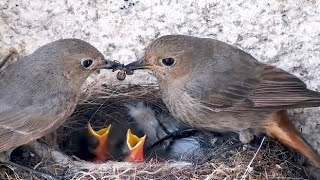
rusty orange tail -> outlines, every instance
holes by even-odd
[[[320,168],[320,156],[303,138],[289,119],[289,118],[288,114],[286,110],[283,110],[271,115],[266,121],[266,133],[270,136],[277,139],[284,144],[289,146],[295,149],[299,152],[301,153],[309,159],[316,167]]]

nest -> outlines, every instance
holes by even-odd
[[[170,115],[160,98],[158,86],[153,84],[147,85],[124,85],[112,87],[105,87],[85,92],[81,102],[77,107],[73,115],[67,120],[65,124],[52,134],[43,139],[50,146],[66,154],[72,159],[87,165],[85,169],[78,169],[77,172],[70,170],[70,166],[62,165],[50,159],[42,159],[26,147],[17,148],[12,155],[12,161],[43,172],[49,173],[55,176],[62,176],[66,179],[176,179],[284,179],[304,179],[308,178],[301,156],[269,138],[259,139],[249,145],[235,146],[239,141],[232,135],[223,136],[222,141],[213,148],[207,148],[208,152],[212,150],[212,156],[200,157],[198,155],[196,159],[205,159],[205,162],[194,161],[193,159],[189,159],[182,161],[178,159],[170,160],[155,156],[147,158],[146,162],[140,163],[133,163],[121,162],[123,154],[119,149],[124,145],[126,132],[129,127],[140,136],[144,134],[139,127],[139,125],[132,125],[132,118],[128,113],[128,109],[125,105],[142,102],[153,109],[156,113]],[[90,162],[86,162],[86,157],[79,157],[79,146],[73,146],[76,139],[82,134],[86,132],[86,126],[89,121],[95,129],[103,128],[112,123],[111,136],[115,137],[109,142],[114,160],[100,164],[94,164]],[[0,179],[12,179],[23,178],[42,179],[38,176],[22,170],[3,165],[1,165]],[[202,144],[211,143],[206,132],[199,135],[199,139],[205,137]]]

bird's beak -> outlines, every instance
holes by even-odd
[[[118,70],[122,70],[124,68],[124,64],[122,64],[114,60],[115,61],[105,59],[102,61],[104,61],[100,66],[99,68],[102,69],[112,69],[114,71]]]
[[[129,156],[125,159],[127,162],[140,162],[144,161],[144,152],[143,152],[146,135],[140,138],[133,134],[132,133],[130,129],[128,129],[127,134],[127,145],[130,151],[130,152]]]
[[[103,162],[110,159],[110,155],[108,153],[107,143],[108,139],[108,135],[110,131],[111,127],[111,125],[108,126],[108,127],[101,129],[98,131],[93,130],[93,129],[90,123],[89,122],[87,126],[89,135],[93,136],[93,137],[97,138],[98,142],[98,146],[96,147],[94,151],[94,155],[96,156],[93,160],[93,162]]]
[[[152,64],[146,64],[143,59],[139,60],[138,60],[128,64],[123,67],[126,69],[132,70],[143,69],[156,69],[160,67],[160,66]]]

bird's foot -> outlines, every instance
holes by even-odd
[[[247,144],[251,142],[254,138],[254,134],[252,133],[250,129],[245,129],[247,130],[244,130],[240,132],[239,133],[239,139],[243,144]]]

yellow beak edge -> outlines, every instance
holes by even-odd
[[[143,152],[145,140],[146,139],[146,135],[140,138],[132,133],[130,129],[128,129],[127,134],[127,145],[130,151],[130,153],[128,157],[127,156],[126,161],[131,162],[140,162],[144,161],[144,152]]]
[[[110,159],[110,156],[108,156],[108,150],[107,146],[108,136],[109,133],[111,128],[111,124],[107,127],[99,130],[97,131],[93,130],[93,129],[90,123],[89,122],[87,126],[89,135],[93,136],[93,137],[97,138],[98,142],[98,145],[95,150],[94,153],[96,157],[93,161],[105,161]]]

